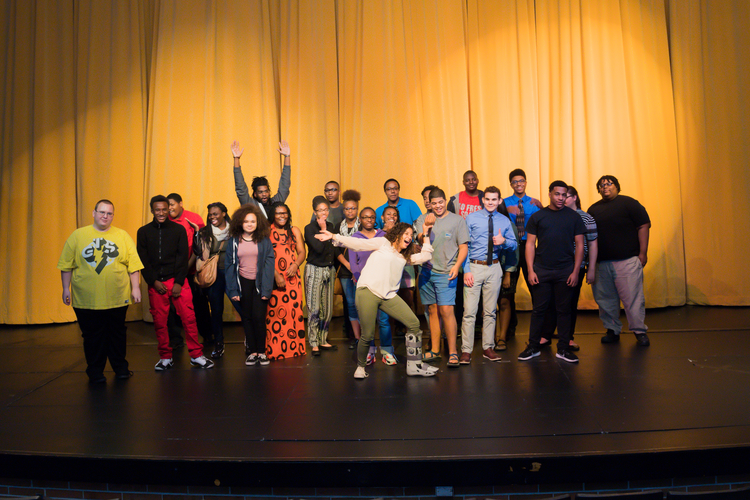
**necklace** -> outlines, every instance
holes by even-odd
[[[243,234],[242,239],[243,241],[248,242],[252,242],[252,239],[246,239]]]

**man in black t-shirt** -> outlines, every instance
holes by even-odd
[[[526,227],[527,236],[526,257],[529,273],[529,281],[532,287],[533,310],[531,320],[528,346],[517,358],[522,361],[538,356],[545,314],[554,302],[557,314],[558,341],[556,357],[570,363],[577,363],[579,358],[569,349],[572,322],[571,303],[579,277],[579,272],[584,254],[584,234],[586,229],[580,216],[573,210],[565,206],[567,195],[567,183],[558,180],[551,183],[549,189],[550,205],[531,215]]]
[[[600,178],[596,186],[603,199],[591,205],[588,212],[596,220],[599,236],[599,251],[597,259],[596,282],[592,285],[594,297],[599,308],[599,315],[607,331],[605,336],[601,338],[601,343],[614,343],[619,341],[623,324],[620,320],[620,301],[622,301],[630,329],[635,334],[638,346],[650,346],[645,323],[645,299],[643,285],[643,268],[646,264],[650,228],[651,224],[648,214],[643,206],[633,198],[619,194],[621,185],[615,176],[605,175]]]

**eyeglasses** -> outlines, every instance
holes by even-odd
[[[398,191],[401,189],[398,187],[387,187],[386,186],[385,191]]]
[[[316,209],[315,212],[317,213],[321,213],[328,212],[329,210],[329,208],[325,208],[321,209]]]
[[[525,184],[526,182],[526,180],[524,179],[521,180],[511,181],[510,184],[513,185]]]
[[[361,216],[360,219],[367,220],[373,220],[377,218],[374,216]]]
[[[346,207],[345,206],[344,211],[351,211],[353,210],[355,211],[359,208],[355,207]]]
[[[606,187],[610,187],[614,185],[614,183],[610,181],[604,181],[600,183],[599,187],[602,188]]]
[[[113,212],[97,211],[96,211],[100,216],[105,217],[113,217]]]
[[[338,188],[326,188],[328,189],[324,189],[325,194],[326,193],[339,191],[338,190]]]

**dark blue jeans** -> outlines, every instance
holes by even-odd
[[[226,291],[225,269],[217,269],[217,274],[215,282],[208,288],[203,289],[203,293],[207,296],[210,308],[211,326],[213,336],[216,343],[224,343],[223,326],[224,298]],[[240,302],[236,302],[232,301],[232,304],[241,316],[241,311]]]

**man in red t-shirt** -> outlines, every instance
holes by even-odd
[[[478,178],[475,172],[468,170],[463,175],[462,182],[465,189],[451,197],[448,203],[447,210],[459,215],[465,220],[468,215],[484,208],[482,200],[484,192],[478,189]],[[461,274],[457,282],[456,302],[454,308],[456,319],[458,325],[462,324],[463,310],[463,266],[461,266]]]
[[[454,195],[450,198],[448,205],[448,210],[459,215],[465,219],[471,213],[481,210],[483,207],[482,199],[484,192],[478,189],[478,177],[473,171],[469,170],[464,173],[462,183],[466,189]]]
[[[191,288],[194,310],[199,333],[203,339],[205,344],[212,340],[212,333],[209,308],[207,298],[198,284],[194,280],[196,258],[192,251],[193,242],[195,233],[206,225],[198,214],[184,209],[182,196],[177,193],[172,193],[167,196],[169,207],[169,219],[183,226],[187,234],[189,255],[188,272],[187,280]],[[168,324],[171,347],[182,347],[184,343],[179,327],[181,323],[175,310],[171,306]]]

